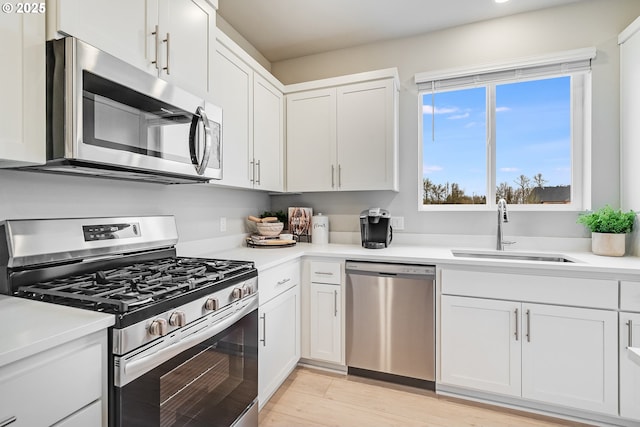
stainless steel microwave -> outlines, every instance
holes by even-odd
[[[51,172],[86,174],[97,176],[169,183],[195,182],[222,178],[222,109],[201,98],[72,37],[47,42],[47,164],[36,168]]]

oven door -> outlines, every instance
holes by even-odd
[[[156,344],[160,349],[148,346],[134,354],[114,358],[115,366],[114,408],[111,426],[203,426],[230,426],[242,418],[238,424],[257,426],[258,355],[257,348],[257,297],[240,307],[232,308],[231,313],[218,313],[215,319],[206,319],[181,328],[180,337],[168,337],[180,341]]]

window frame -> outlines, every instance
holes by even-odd
[[[418,184],[417,192],[418,211],[488,211],[495,210],[497,206],[495,201],[496,187],[496,170],[495,89],[497,85],[567,76],[571,78],[570,96],[571,100],[571,201],[567,204],[511,204],[509,209],[517,211],[582,211],[590,208],[591,178],[590,168],[591,158],[591,68],[572,71],[564,63],[577,59],[589,61],[595,57],[595,47],[577,50],[474,68],[446,70],[433,73],[420,73],[415,75],[415,81],[418,86]],[[478,204],[423,204],[423,170],[424,140],[423,97],[434,93],[460,90],[472,87],[486,87],[487,94],[486,99],[486,133],[487,203],[482,205]],[[502,73],[506,71],[514,73],[512,77],[504,77],[479,83],[474,82],[473,76],[481,74]],[[440,89],[435,88],[435,81],[461,79],[464,83],[448,85]],[[527,76],[520,76],[518,70],[522,68],[541,67],[543,71]],[[552,65],[552,71],[543,70],[548,65]]]

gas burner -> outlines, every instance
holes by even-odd
[[[125,313],[146,306],[150,306],[214,284],[225,279],[254,269],[253,264],[249,262],[205,259],[168,257],[111,268],[78,275],[67,276],[20,287],[16,294],[22,296],[100,311],[115,313]]]

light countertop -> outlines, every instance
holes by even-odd
[[[260,272],[276,266],[287,261],[298,259],[304,256],[377,261],[420,263],[442,266],[468,266],[494,268],[535,270],[556,273],[600,275],[615,279],[640,281],[640,257],[629,256],[621,257],[608,257],[595,255],[590,252],[544,251],[505,251],[509,253],[562,255],[574,261],[570,263],[512,260],[466,258],[453,256],[451,250],[478,250],[477,248],[451,247],[437,247],[414,245],[392,245],[383,249],[364,249],[360,245],[346,244],[335,244],[321,245],[305,243],[299,243],[295,246],[286,248],[255,248],[241,247],[224,250],[207,250],[202,247],[197,251],[185,251],[179,255],[245,260],[253,261]]]
[[[0,295],[0,322],[3,326],[0,336],[0,367],[101,330],[112,326],[116,320],[112,314],[107,314],[15,297]]]

